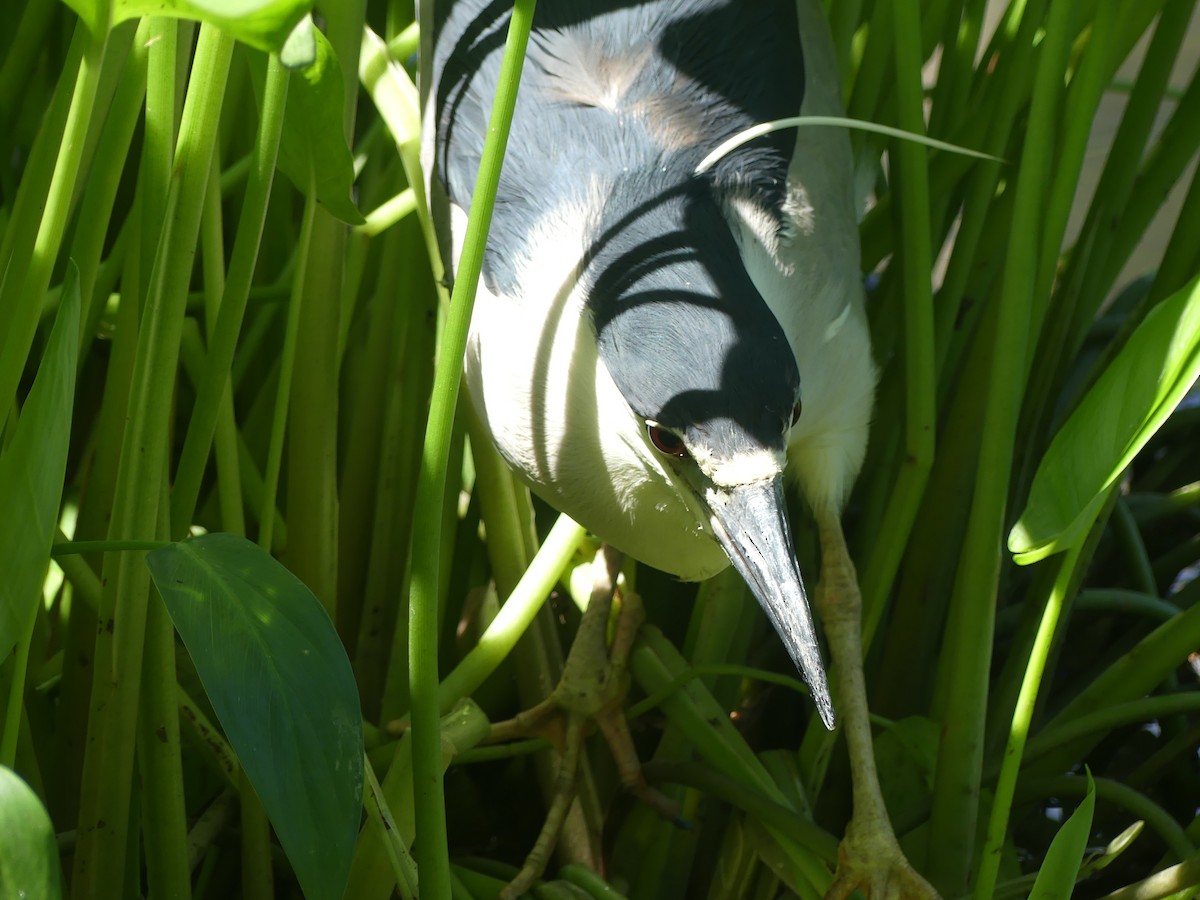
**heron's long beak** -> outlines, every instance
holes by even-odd
[[[823,723],[832,731],[834,724],[834,713],[808,600],[793,546],[782,488],[782,475],[771,479],[732,488],[708,489],[706,498],[713,514],[713,529],[735,567],[745,579],[775,628],[808,686]]]

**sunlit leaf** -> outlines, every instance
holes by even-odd
[[[1082,802],[1059,830],[1051,844],[1030,895],[1030,900],[1066,900],[1072,896],[1089,837],[1095,804],[1095,787],[1089,771],[1088,776],[1088,790]]]
[[[41,898],[55,900],[61,896],[60,866],[52,822],[38,797],[18,775],[6,767],[0,767],[0,896],[7,898]]]
[[[264,806],[308,899],[341,898],[346,882],[361,814],[363,733],[358,694],[347,656],[322,604],[294,575],[254,544],[233,535],[213,534],[151,551],[146,560],[230,742]]]
[[[1035,475],[1026,509],[1009,535],[1008,545],[1019,564],[1029,564],[1082,541],[1115,481],[1166,420],[1200,374],[1200,278],[1166,300],[1149,313],[1055,436]]]
[[[317,48],[316,39],[316,28],[311,15],[307,15],[296,26],[289,35],[279,52],[280,60],[284,67],[290,69],[300,69],[313,65],[316,61]]]
[[[246,44],[271,52],[278,51],[284,44],[292,30],[313,7],[313,0],[113,0],[113,23],[129,19],[152,15],[190,19],[214,25]],[[85,2],[85,0],[72,0],[72,4]]]
[[[302,25],[288,42],[290,65],[311,49],[314,61],[303,68],[291,68],[282,137],[277,165],[302,193],[315,190],[317,201],[339,220],[352,224],[361,224],[364,220],[352,198],[354,175],[353,157],[344,135],[344,79],[335,53],[327,38],[315,26],[306,30]],[[256,89],[260,95],[265,78],[265,59],[259,58],[252,61],[251,70]]]
[[[12,441],[0,456],[0,503],[5,508],[0,520],[0,643],[0,660],[7,656],[25,630],[40,598],[61,501],[70,435],[78,351],[80,303],[77,266],[69,262],[62,290],[62,302],[39,369],[23,408]]]
[[[244,43],[269,52],[279,52],[295,27],[313,7],[313,0],[111,0],[111,22],[103,18],[104,9],[110,5],[99,0],[63,0],[83,21],[96,38],[102,37],[111,26],[126,20],[149,16],[161,16],[186,19],[213,24]]]

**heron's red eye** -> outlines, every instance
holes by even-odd
[[[681,437],[657,424],[647,423],[647,431],[651,442],[657,450],[666,455],[682,458],[687,457],[688,452]]]
[[[791,414],[790,427],[794,427],[797,423],[802,413],[802,404],[800,400],[797,400],[794,406]]]

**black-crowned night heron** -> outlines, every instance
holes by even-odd
[[[756,124],[798,114],[837,115],[842,107],[831,40],[817,0],[539,0],[467,349],[466,370],[472,402],[503,456],[534,491],[614,546],[646,563],[687,580],[705,579],[732,563],[747,581],[804,677],[825,725],[833,728],[834,712],[783,501],[785,471],[796,476],[822,534],[823,578],[817,597],[833,659],[834,684],[853,766],[854,807],[831,896],[845,896],[858,885],[876,896],[933,894],[907,864],[894,838],[878,788],[861,668],[859,593],[837,518],[865,452],[875,377],[863,304],[850,149],[845,131],[821,126],[781,132],[749,142],[698,174],[700,161],[723,141]],[[458,257],[497,80],[508,15],[505,0],[445,0],[436,5],[424,160],[448,270]]]

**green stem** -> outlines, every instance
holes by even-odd
[[[422,897],[440,899],[450,895],[450,876],[442,779],[438,674],[438,568],[441,556],[441,506],[447,480],[446,460],[452,433],[465,345],[489,227],[536,0],[517,0],[512,14],[493,111],[485,141],[449,315],[435,371],[434,389],[415,507],[415,529],[412,553],[413,566],[410,596],[410,674],[413,735],[414,792],[419,840],[417,846]]]
[[[0,409],[7,409],[21,378],[40,317],[41,307],[66,229],[72,198],[83,157],[87,134],[100,83],[106,40],[88,41],[82,57],[48,192],[31,247],[26,249],[23,237],[13,243],[11,260],[0,257],[0,266],[6,267],[0,286],[0,333],[4,335],[0,353]],[[16,219],[20,225],[9,230],[18,234],[28,231],[34,218]],[[81,22],[76,29],[86,31]]]
[[[192,518],[221,405],[224,396],[256,266],[281,138],[289,75],[273,54],[268,61],[260,118],[248,181],[219,310],[210,331],[208,352],[195,406],[184,441],[173,489],[171,505],[172,535],[183,535]]]
[[[192,896],[187,844],[187,813],[184,792],[179,715],[176,691],[176,658],[175,631],[165,606],[155,595],[148,605],[147,614],[141,702],[137,732],[137,759],[141,785],[142,814],[148,895],[165,900],[188,900]],[[159,534],[168,533],[167,509],[168,495],[165,478],[159,496],[161,500]]]
[[[501,664],[527,629],[586,535],[585,530],[565,515],[561,515],[523,576],[496,616],[468,654],[438,686],[439,707],[443,713],[448,712],[461,698],[471,695]]]
[[[933,300],[930,276],[933,265],[927,152],[924,146],[911,141],[899,141],[895,147],[898,158],[898,175],[893,181],[900,198],[901,248],[905,319],[904,363],[905,367],[905,446],[899,474],[863,578],[863,647],[868,649],[883,612],[926,487],[935,452],[936,400]],[[916,0],[906,0],[893,4],[899,127],[914,134],[924,134],[920,13]]]
[[[174,175],[145,314],[139,335],[127,426],[121,455],[110,537],[120,541],[155,532],[159,519],[159,491],[146,488],[164,483],[167,454],[167,439],[184,313],[202,207],[233,47],[233,39],[206,25],[200,33],[172,171]],[[79,841],[75,858],[73,890],[76,895],[103,900],[125,896],[132,769],[149,594],[149,575],[139,554],[107,554],[105,562],[106,589],[102,599],[96,647],[96,670],[106,675],[94,681],[81,795]]]
[[[1112,523],[1116,537],[1126,557],[1126,563],[1132,576],[1135,588],[1145,594],[1157,595],[1158,589],[1147,549],[1136,521],[1126,502],[1118,495],[1113,511]]]
[[[1076,569],[1080,561],[1080,547],[1068,551],[1059,562],[1059,570],[1042,615],[1035,642],[1031,652],[1012,719],[1007,745],[994,793],[994,798],[973,895],[976,900],[986,900],[992,896],[999,871],[1014,793],[1038,693],[1062,610]]]
[[[313,224],[317,208],[314,186],[310,186],[305,205],[297,251],[298,257],[294,275],[292,296],[289,305],[283,348],[280,359],[280,368],[264,477],[264,493],[260,507],[258,545],[269,550],[272,545],[275,503],[278,490],[287,425],[291,383],[297,351],[297,334],[299,329],[300,311],[304,296],[305,273],[312,241]]]
[[[1063,73],[1072,32],[1073,3],[1049,4],[1049,18],[1036,77],[1030,119],[1017,184],[1017,194],[1000,302],[1003,313],[997,320],[992,356],[995,368],[988,383],[975,488],[944,641],[943,666],[938,675],[948,688],[941,717],[943,725],[929,834],[930,879],[944,894],[956,896],[966,893],[974,852],[996,602],[1001,568],[1004,523],[1031,337],[1029,331],[1040,237],[1040,194],[1044,191],[1055,137]]]
[[[319,205],[313,212],[295,349],[305,364],[289,374],[286,384],[291,393],[288,442],[287,497],[289,532],[287,565],[321,601],[332,619],[337,622],[338,520],[339,323],[344,298],[349,297],[346,270],[347,227]],[[353,138],[359,82],[356,76],[367,0],[344,0],[324,7],[325,30],[342,71],[343,137],[349,143]],[[315,203],[315,182],[308,201]]]

